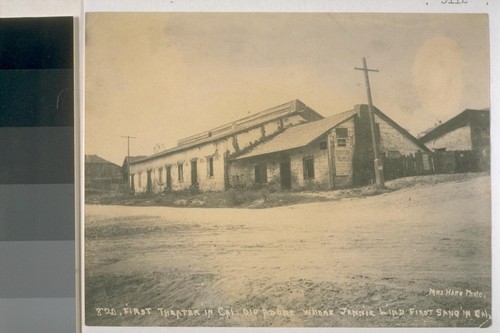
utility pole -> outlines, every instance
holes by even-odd
[[[137,137],[127,136],[121,136],[122,138],[126,138],[127,140],[127,149],[128,147],[127,154],[128,159],[130,156],[130,139],[134,139]]]
[[[127,172],[128,174],[127,179],[129,186],[131,186],[130,171],[130,139],[134,139],[137,137],[127,136],[121,136],[122,138],[126,138],[127,140]]]
[[[376,184],[381,187],[385,187],[384,180],[383,169],[383,165],[379,158],[377,144],[375,134],[375,124],[373,112],[373,107],[368,72],[380,72],[377,70],[367,68],[366,57],[363,57],[363,68],[355,67],[355,70],[359,70],[364,71],[365,82],[367,91],[368,105],[369,120],[373,147],[374,157],[374,164]]]

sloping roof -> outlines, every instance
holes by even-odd
[[[485,122],[489,123],[489,116],[490,110],[488,109],[477,110],[473,109],[466,109],[454,117],[445,122],[430,130],[424,135],[418,139],[420,143],[425,143],[430,141],[456,129],[467,125],[471,122]]]
[[[141,159],[147,157],[147,155],[139,155],[135,156],[126,156],[124,159],[124,163],[122,164],[125,164],[127,162],[133,163],[133,162]]]
[[[421,142],[405,129],[389,117],[386,115],[376,107],[374,106],[373,108],[374,114],[378,115],[378,116],[407,137],[412,142],[426,152],[430,152],[432,151],[428,148]],[[365,105],[361,105],[358,107],[368,109],[368,105],[363,104]]]
[[[131,156],[125,157],[125,159],[131,162],[138,160],[147,156],[148,155],[140,155],[136,156]]]
[[[257,146],[249,152],[235,158],[235,160],[288,150],[305,146],[307,145],[325,133],[332,128],[352,117],[357,113],[357,109],[353,109],[329,117],[324,119],[288,128],[269,141],[261,144]]]
[[[323,116],[319,114],[297,99],[286,103],[264,111],[257,113],[258,117],[254,115],[240,119],[230,124],[236,124],[235,128],[227,129],[229,123],[220,127],[224,129],[219,134],[209,131],[203,132],[203,137],[201,134],[179,140],[178,146],[166,150],[161,152],[138,159],[130,162],[132,164],[168,155],[172,153],[184,150],[214,141],[220,140],[251,128],[257,127],[266,122],[286,116],[299,113],[301,115],[306,119],[309,118],[310,120],[323,118]],[[212,132],[210,137],[208,136],[208,132]],[[213,131],[218,131],[218,127],[217,129],[213,129]],[[260,121],[255,121],[256,118]]]
[[[353,110],[346,111],[321,120],[316,121],[303,124],[286,129],[275,137],[268,141],[257,146],[248,152],[234,158],[236,160],[268,154],[306,146],[334,127],[354,116],[361,110],[366,111],[368,106],[364,104],[360,105],[356,105]],[[428,148],[407,131],[377,108],[373,107],[374,113],[404,135],[424,151],[431,152]]]
[[[85,155],[85,164],[108,164],[117,165],[100,157],[97,155]]]
[[[139,155],[135,156],[125,156],[124,160],[122,164],[122,168],[124,167],[128,164],[132,163],[136,161],[144,158],[148,156],[146,155]]]

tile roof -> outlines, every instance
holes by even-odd
[[[288,150],[305,146],[313,141],[325,133],[332,128],[352,117],[357,113],[356,107],[355,109],[343,112],[324,119],[311,122],[289,128],[272,139],[255,147],[255,148],[248,152],[235,158],[235,160]]]

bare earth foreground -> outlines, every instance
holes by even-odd
[[[86,205],[85,264],[86,324],[101,326],[313,326],[346,327],[387,326],[489,326],[491,322],[491,255],[490,176],[483,176],[433,185],[422,185],[377,196],[257,210]]]

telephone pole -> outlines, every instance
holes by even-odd
[[[369,79],[368,72],[380,72],[375,69],[369,69],[367,66],[366,59],[367,58],[363,57],[363,68],[355,67],[355,70],[359,70],[364,71],[365,82],[367,91],[368,107],[369,118],[370,128],[373,147],[374,157],[375,178],[377,186],[385,187],[383,169],[383,165],[379,158],[377,145],[375,133],[375,123],[374,119],[371,92]]]
[[[129,159],[130,155],[130,139],[134,139],[137,137],[127,136],[120,136],[123,138],[127,138],[127,156]]]
[[[128,177],[127,181],[130,187],[131,182],[130,175],[130,139],[134,139],[137,137],[127,136],[121,136],[122,138],[126,138],[127,140],[127,174],[128,172],[127,179]]]

